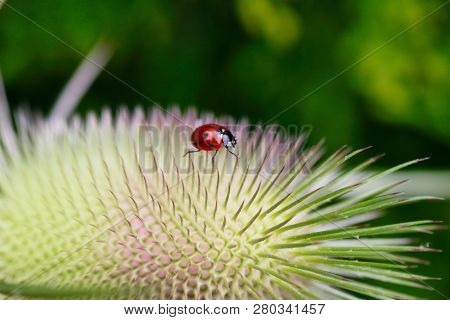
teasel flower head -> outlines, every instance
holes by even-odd
[[[365,149],[352,150],[346,146],[325,158],[322,143],[306,148],[306,135],[292,136],[271,128],[250,127],[245,120],[237,122],[228,117],[217,118],[209,114],[197,114],[193,108],[183,113],[176,107],[163,112],[157,107],[145,109],[137,107],[132,111],[123,108],[115,115],[106,107],[99,115],[89,114],[84,118],[70,114],[88,83],[95,75],[88,63],[82,65],[74,78],[83,80],[70,82],[50,117],[46,118],[20,111],[14,116],[16,130],[11,123],[5,97],[1,93],[0,192],[0,291],[4,298],[38,298],[201,299],[349,299],[356,298],[401,299],[413,298],[402,293],[401,286],[426,288],[428,277],[410,273],[409,267],[423,261],[409,254],[435,250],[430,248],[412,245],[403,234],[430,232],[440,227],[430,219],[377,226],[371,223],[384,209],[434,197],[406,197],[391,190],[402,182],[372,187],[374,182],[420,160],[413,160],[384,171],[365,174],[365,169],[379,157],[372,157],[351,167],[346,166],[347,161],[359,158]],[[238,160],[222,149],[212,167],[211,156],[205,152],[182,156],[191,147],[190,134],[195,127],[207,123],[220,123],[234,131],[239,147]],[[106,61],[104,51],[97,48],[89,60]],[[385,289],[385,283],[395,284],[397,289]]]

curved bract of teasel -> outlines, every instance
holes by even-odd
[[[194,109],[182,114],[177,107],[164,112],[156,108],[145,111],[138,107],[132,112],[121,110],[115,118],[107,108],[98,116],[91,114],[84,121],[77,116],[65,120],[72,107],[63,103],[64,116],[46,119],[18,112],[15,131],[10,124],[6,98],[0,106],[2,123],[0,149],[0,289],[3,297],[159,299],[280,299],[361,298],[402,299],[413,298],[401,293],[400,286],[427,287],[424,281],[431,278],[410,273],[409,266],[423,261],[407,253],[435,251],[430,248],[412,245],[403,235],[409,233],[430,232],[440,227],[432,220],[406,222],[392,225],[370,226],[369,222],[378,217],[380,210],[434,197],[405,197],[391,190],[401,182],[357,194],[351,192],[420,160],[414,160],[369,176],[360,174],[378,158],[373,157],[349,168],[345,166],[348,159],[357,159],[365,149],[353,151],[344,147],[325,159],[321,143],[306,149],[303,137],[289,137],[270,128],[250,130],[246,121],[236,122],[232,119],[197,114]],[[192,129],[203,123],[220,123],[232,129],[240,142],[240,158],[236,159],[223,150],[217,155],[216,165],[211,167],[207,152],[189,157],[182,156],[190,144],[189,139]],[[385,283],[397,284],[400,290],[384,289]],[[377,280],[369,285],[364,279]]]

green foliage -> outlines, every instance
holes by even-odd
[[[203,109],[243,115],[252,114],[254,120],[269,119],[363,56],[420,19],[439,5],[441,1],[394,1],[323,2],[253,1],[246,0],[201,2],[185,1],[174,2],[134,0],[126,3],[116,0],[96,2],[84,0],[44,1],[34,2],[17,0],[9,2],[12,6],[76,49],[86,53],[99,37],[106,37],[117,45],[117,53],[110,70],[151,98],[163,104],[179,103],[183,106],[194,104]],[[436,139],[436,143],[450,144],[449,127],[445,119],[450,118],[448,103],[449,42],[446,32],[448,25],[444,8],[367,60],[346,73],[342,78],[296,106],[278,120],[282,123],[308,123],[314,125],[316,137],[326,136],[334,148],[344,143],[360,144],[365,133],[361,117],[373,117],[377,122],[410,127],[419,135]],[[6,7],[0,12],[0,52],[2,68],[14,100],[29,99],[46,110],[54,91],[73,69],[81,57],[10,9]],[[123,87],[112,78],[103,76],[97,89],[85,101],[84,106],[97,107],[98,103],[138,102],[146,104],[150,102]]]

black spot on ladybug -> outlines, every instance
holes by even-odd
[[[210,135],[209,134],[208,132],[204,132],[203,134],[204,138],[206,138]]]
[[[212,148],[215,146],[211,143],[208,143],[208,145],[211,149]]]
[[[194,141],[192,143],[194,147],[197,147],[197,143],[198,142]]]

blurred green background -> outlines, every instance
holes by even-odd
[[[0,64],[11,105],[27,105],[46,114],[63,86],[82,59],[78,54],[32,23],[27,17],[86,55],[99,39],[106,39],[117,48],[107,68],[113,74],[163,106],[178,104],[184,109],[192,105],[201,110],[247,118],[254,123],[270,121],[285,125],[312,125],[311,144],[324,136],[331,151],[345,144],[357,147],[371,145],[375,146],[373,153],[388,153],[377,165],[385,167],[418,157],[431,156],[431,160],[417,166],[414,170],[448,171],[450,160],[450,68],[449,4],[427,16],[446,1],[390,0],[336,1],[290,0],[179,1],[59,0],[10,0],[0,11]],[[97,110],[106,105],[116,108],[121,104],[134,105],[151,103],[104,72],[82,101],[77,111]],[[442,254],[426,254],[432,265],[421,268],[420,272],[444,278],[429,284],[450,297],[450,234],[446,230],[417,240],[445,250]],[[449,226],[450,201],[423,203],[402,208],[391,209],[384,221],[393,222],[427,218],[442,220]],[[374,53],[278,117],[279,113],[370,53]],[[443,299],[438,293],[404,289],[428,298]],[[447,189],[443,193],[450,194],[450,181],[446,183]],[[379,47],[397,35],[399,36],[384,46]]]

